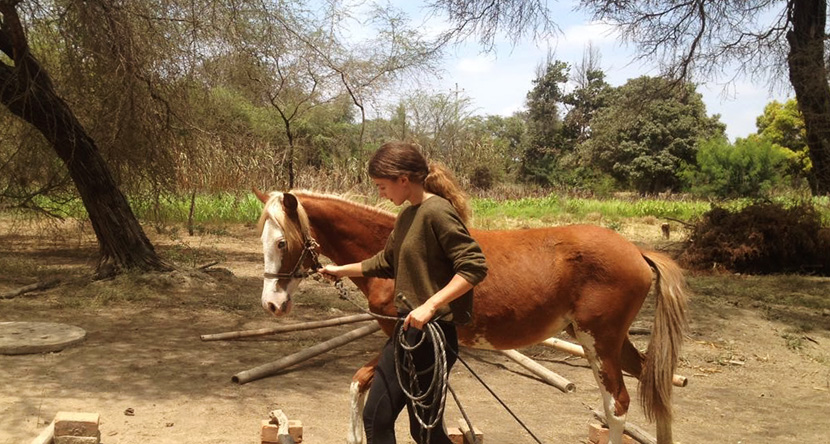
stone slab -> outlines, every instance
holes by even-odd
[[[83,341],[86,335],[86,331],[78,327],[66,324],[46,322],[0,322],[0,354],[13,355],[55,352]]]

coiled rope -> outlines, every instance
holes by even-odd
[[[349,297],[349,290],[344,285],[341,279],[334,282],[340,298],[350,303],[362,311],[378,319],[393,320],[397,322],[395,329],[397,333],[395,352],[396,372],[400,386],[410,400],[416,405],[415,414],[422,427],[422,443],[429,444],[430,430],[436,426],[443,414],[447,390],[451,393],[467,425],[474,444],[478,443],[472,423],[462,406],[455,392],[449,384],[446,353],[446,340],[443,332],[433,320],[425,324],[419,343],[410,346],[405,337],[405,333],[401,327],[404,317],[388,316],[374,313],[358,304]],[[431,339],[434,349],[435,362],[430,368],[423,370],[422,375],[432,370],[433,374],[429,387],[422,392],[418,383],[418,373],[412,361],[412,353],[424,343],[428,334]],[[538,444],[543,443],[527,426],[461,357],[459,353],[451,350],[454,355],[516,421]],[[405,386],[401,376],[405,369],[408,379]],[[427,420],[419,413],[419,408],[424,410]],[[403,355],[403,364],[399,357],[399,347]],[[441,390],[434,390],[437,386]]]

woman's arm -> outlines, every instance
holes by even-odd
[[[475,286],[459,274],[455,274],[448,284],[432,296],[423,304],[410,312],[405,319],[403,323],[403,329],[406,330],[410,325],[418,329],[422,329],[424,325],[434,316],[437,310],[463,295],[472,289]]]
[[[344,277],[362,277],[363,273],[361,263],[352,263],[340,266],[332,264],[328,264],[319,270],[320,273],[327,277],[337,279]]]

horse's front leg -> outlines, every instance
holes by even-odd
[[[364,444],[363,412],[366,393],[370,386],[374,376],[376,367],[380,358],[380,353],[377,356],[358,370],[353,377],[350,387],[350,406],[351,408],[349,430],[347,440],[347,444]]]

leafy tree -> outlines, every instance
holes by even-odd
[[[599,111],[592,121],[592,138],[585,144],[588,154],[602,171],[614,177],[621,183],[632,187],[641,193],[652,193],[678,189],[682,183],[678,174],[681,163],[694,164],[698,140],[723,135],[725,128],[717,116],[707,117],[705,107],[700,95],[690,83],[682,89],[674,88],[670,80],[644,76],[630,81],[615,90],[609,106]]]
[[[795,99],[790,99],[782,104],[777,101],[773,101],[766,105],[763,114],[756,119],[757,132],[760,137],[772,143],[788,149],[794,152],[801,152],[807,149],[805,124],[804,119],[799,109]]]
[[[32,52],[17,7],[21,0],[0,0],[0,50],[7,58],[0,61],[0,102],[12,113],[38,129],[64,164],[82,199],[88,213],[100,247],[100,257],[96,272],[101,278],[125,269],[160,270],[169,268],[158,256],[135,217],[125,197],[118,188],[109,169],[95,143],[69,106],[58,94],[49,74]]]
[[[785,78],[784,66],[805,121],[806,141],[812,163],[810,182],[813,194],[830,193],[830,89],[827,65],[828,53],[826,44],[828,31],[827,19],[828,9],[826,0],[785,0],[781,1],[759,0],[694,0],[682,2],[663,0],[645,2],[610,0],[582,0],[582,8],[593,12],[596,19],[617,23],[624,37],[635,42],[640,48],[643,56],[661,59],[669,77],[687,79],[694,75],[707,79],[721,73],[724,66],[737,66],[742,73],[753,77],[780,81]]]
[[[537,67],[536,77],[533,81],[533,88],[527,93],[525,117],[528,123],[529,145],[523,156],[521,176],[526,180],[542,184],[548,184],[551,170],[555,167],[556,159],[562,147],[563,142],[561,109],[566,95],[564,87],[568,79],[569,67],[567,63],[557,60],[553,60],[552,54],[548,54],[546,62]]]
[[[791,99],[782,104],[774,100],[766,106],[763,114],[756,119],[757,133],[762,140],[768,141],[774,145],[791,151],[790,156],[796,160],[792,162],[790,174],[797,178],[808,178],[812,167],[809,155],[809,149],[806,142],[806,131],[803,117],[795,99]]]
[[[574,71],[570,79],[575,85],[574,90],[565,96],[563,101],[569,108],[563,123],[563,134],[565,141],[565,149],[572,152],[577,146],[590,138],[591,130],[591,121],[598,110],[607,106],[608,101],[612,87],[605,80],[605,74],[600,65],[600,55],[597,49],[590,44],[584,52],[582,61],[574,67]]]
[[[722,198],[747,197],[760,197],[767,196],[773,190],[784,183],[788,172],[797,160],[795,153],[758,136],[750,136],[749,138],[736,140],[733,145],[724,137],[713,138],[702,143],[696,155],[697,165],[684,172],[685,179],[691,184],[693,192],[706,196],[716,196]]]

